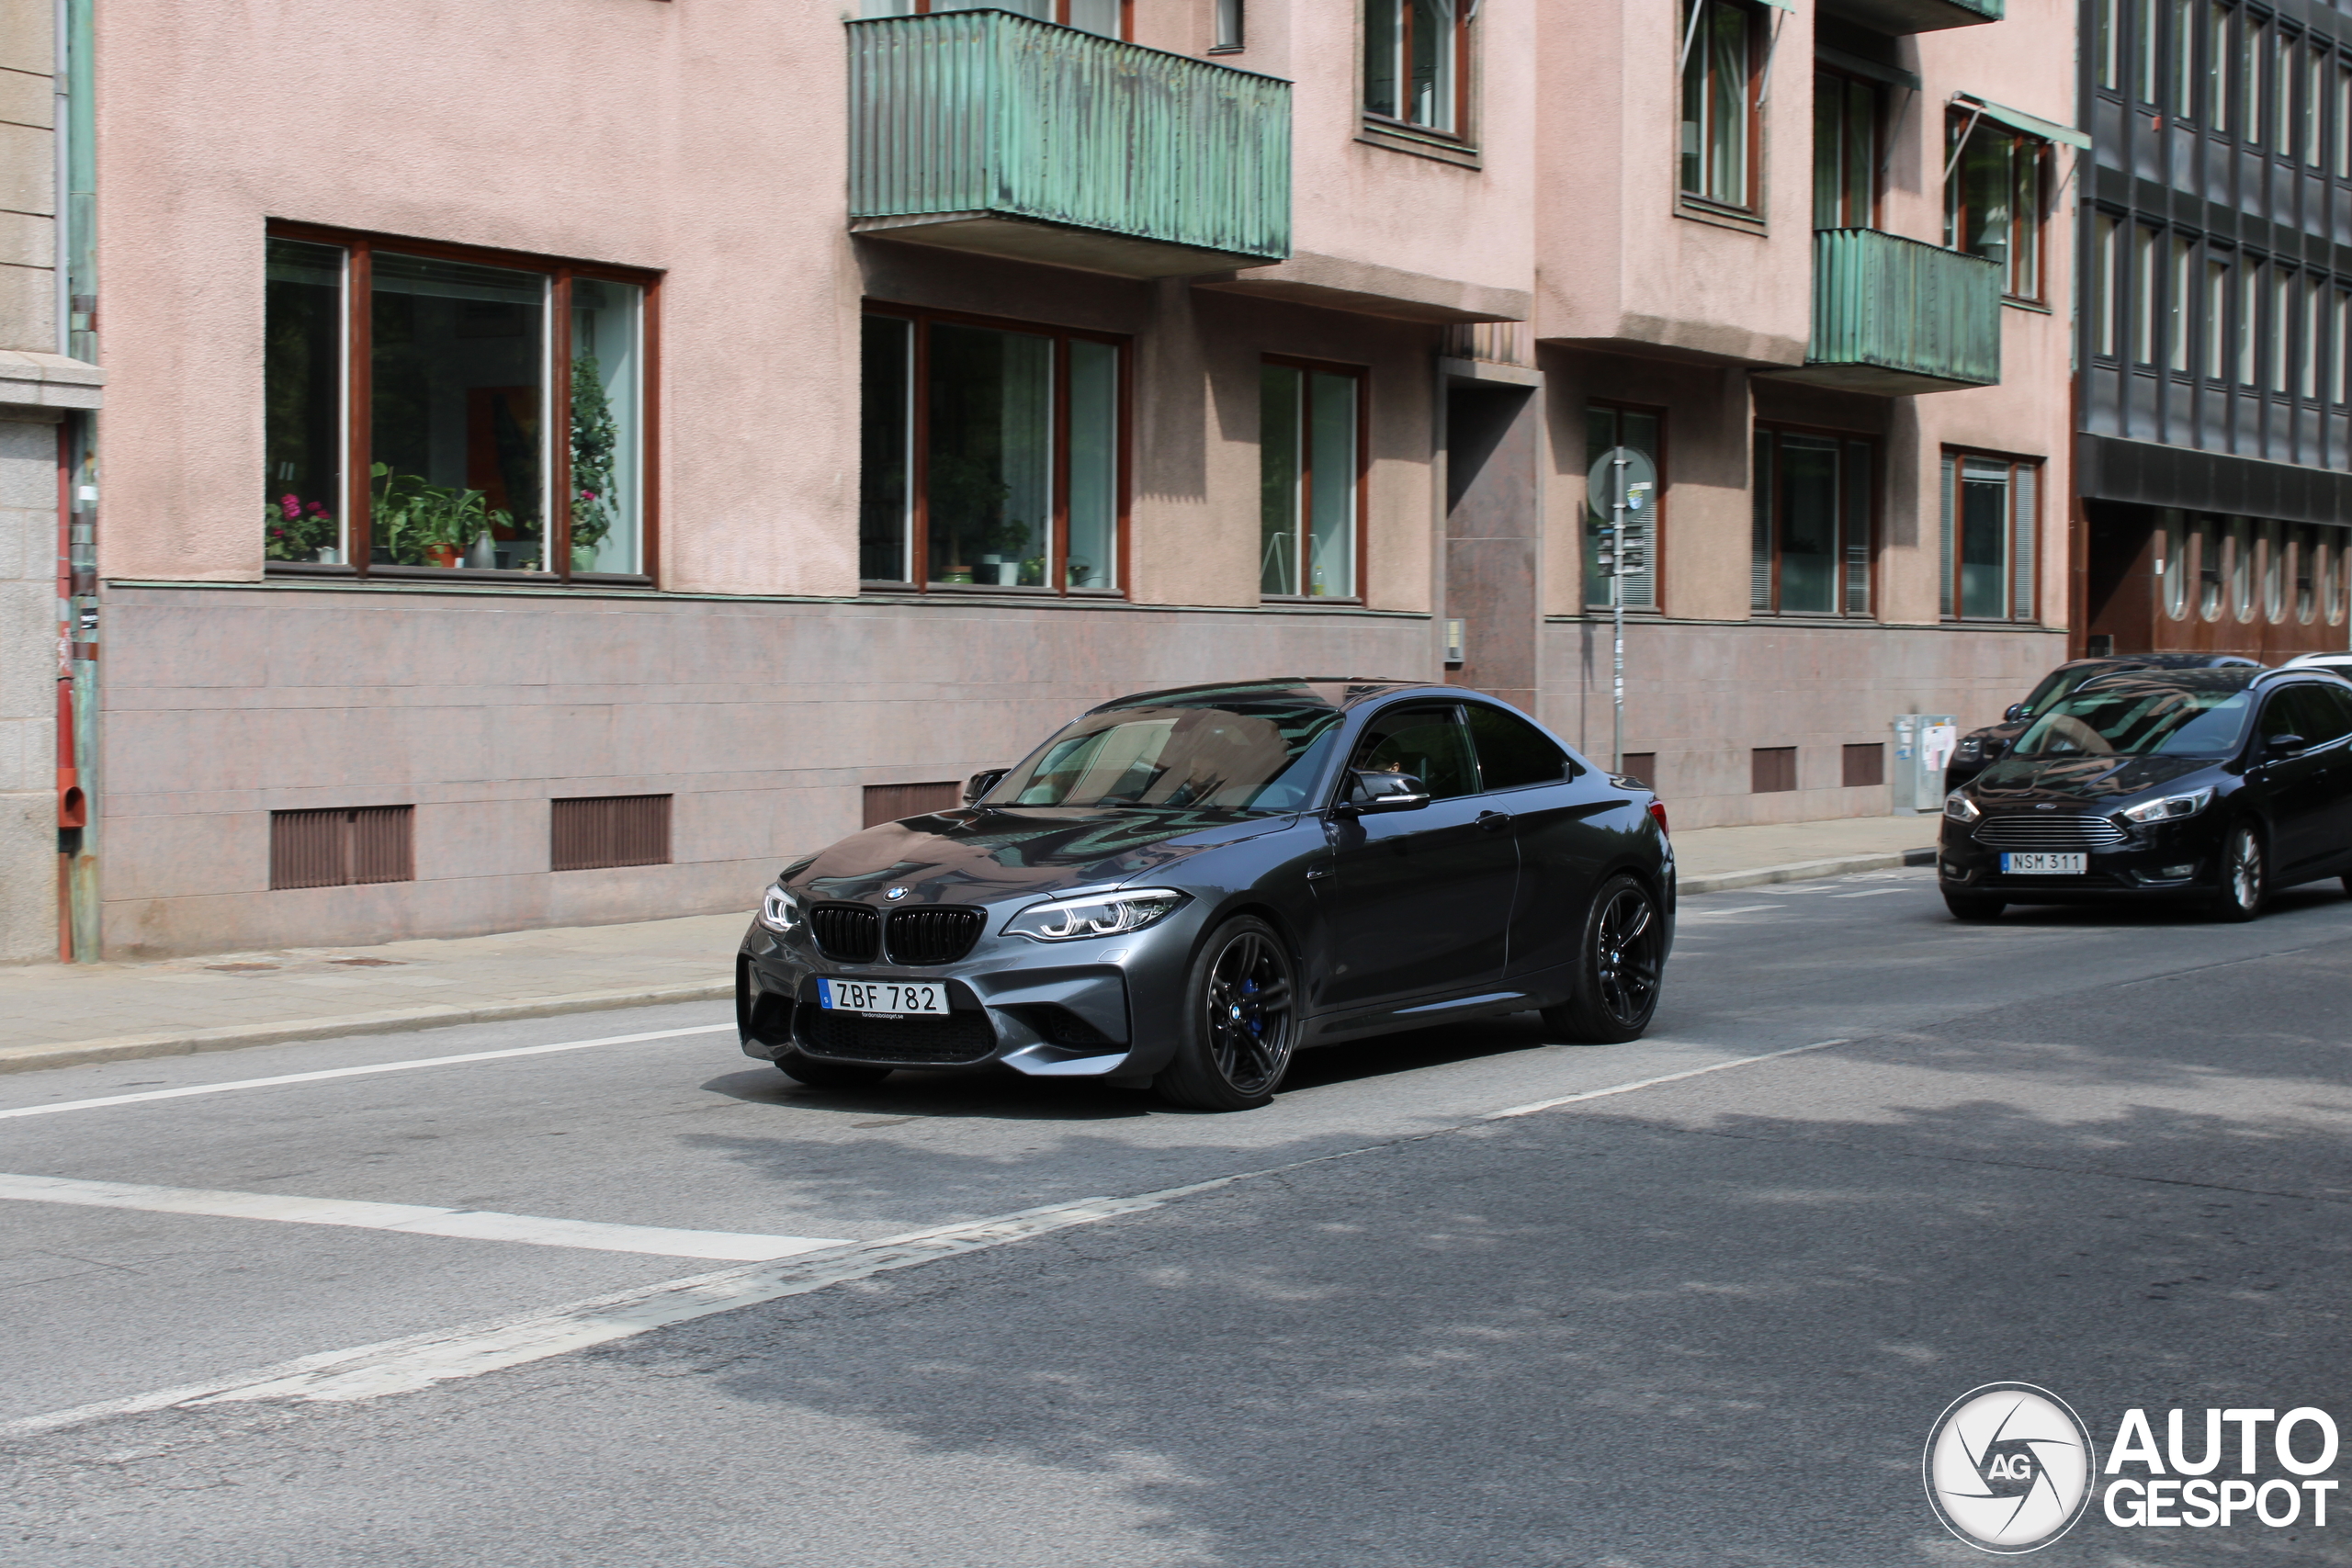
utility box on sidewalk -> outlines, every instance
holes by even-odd
[[[1956,716],[1909,714],[1897,716],[1892,723],[1894,731],[1894,767],[1890,782],[1894,814],[1926,814],[1940,812],[1944,797],[1943,774],[1958,739]]]

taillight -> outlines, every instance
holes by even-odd
[[[1657,823],[1662,834],[1670,834],[1667,810],[1662,802],[1654,798],[1647,807],[1648,814]]]

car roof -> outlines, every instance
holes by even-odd
[[[1283,701],[1319,703],[1341,712],[1393,694],[1427,688],[1466,695],[1454,688],[1434,687],[1430,682],[1385,677],[1321,677],[1284,676],[1254,681],[1217,682],[1158,690],[1123,696],[1096,705],[1091,712],[1141,706],[1201,705],[1227,701]]]
[[[2262,668],[2260,661],[2245,656],[2172,652],[2132,655],[2109,655],[2069,660],[2056,668],[2060,670],[2074,670],[2104,666],[2118,670],[2132,669],[2176,670],[2208,668]]]
[[[2109,674],[2094,676],[2076,689],[2077,694],[2134,689],[2160,689],[2180,691],[2228,691],[2251,690],[2294,682],[2297,678],[2327,680],[2329,672],[2310,668],[2275,670],[2256,665],[2235,665],[2223,667],[2155,668],[2121,669]]]

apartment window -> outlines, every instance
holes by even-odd
[[[2258,383],[2258,325],[2262,267],[2260,264],[2250,260],[2241,260],[2238,270],[2236,335],[2238,349],[2237,381],[2251,388]]]
[[[1364,108],[1369,113],[1451,135],[1461,132],[1461,101],[1465,88],[1469,17],[1475,6],[1466,0],[1364,0]]]
[[[1212,52],[1238,51],[1244,48],[1244,0],[1214,0],[1214,26]]]
[[[1754,84],[1760,28],[1754,9],[1737,0],[1687,0],[1682,62],[1679,187],[1685,196],[1729,207],[1746,209],[1753,207],[1753,173],[1758,130]]]
[[[2328,290],[2324,281],[2315,276],[2308,276],[2304,294],[2301,386],[2302,398],[2315,402],[2320,398],[2324,378],[2326,341],[2326,305]]]
[[[364,575],[458,570],[552,577],[650,573],[650,419],[644,382],[650,354],[652,276],[289,226],[266,240],[264,377],[266,463],[264,553],[269,562],[338,567]]]
[[[286,810],[271,812],[269,887],[277,890],[414,881],[413,806]]]
[[[1629,446],[1650,459],[1658,479],[1648,512],[1636,525],[1647,543],[1637,570],[1627,572],[1622,581],[1624,606],[1630,609],[1651,610],[1657,608],[1663,502],[1668,480],[1663,448],[1664,415],[1658,411],[1610,403],[1591,403],[1587,410],[1587,464],[1618,446]],[[1611,607],[1611,580],[1600,559],[1608,514],[1595,508],[1589,494],[1584,541],[1584,600],[1589,608]]]
[[[1814,187],[1814,225],[1815,229],[1868,228],[1875,225],[1876,176],[1878,161],[1879,92],[1875,85],[1831,72],[1817,72],[1815,85]]]
[[[2352,331],[2352,294],[2338,288],[2333,295],[2333,317],[2328,339],[2334,356],[2334,369],[2332,400],[2338,404],[2352,402],[2352,337],[2346,337]]]
[[[1826,433],[1758,427],[1755,435],[1752,548],[1751,609],[1758,614],[1865,616],[1871,614],[1875,535],[1875,444],[1865,438]]]
[[[2096,0],[2093,27],[2093,52],[2097,69],[2097,86],[2111,90],[2120,87],[2120,48],[2116,12],[2117,0]]]
[[[1947,452],[1942,460],[1942,505],[1943,614],[1961,620],[2031,621],[2036,618],[2036,558],[2039,464],[1979,454]]]
[[[2245,29],[2245,45],[2238,57],[2242,69],[2240,98],[2243,105],[2244,136],[2248,144],[2259,146],[2264,141],[2267,101],[2263,95],[2263,64],[2269,51],[2269,28],[2267,23],[2249,20]]]
[[[2137,0],[2137,58],[2138,96],[2143,102],[2159,104],[2159,71],[2160,63],[2159,0]]]
[[[2208,16],[2205,66],[2207,122],[2215,132],[2226,134],[2229,125],[2233,55],[2229,42],[2232,10],[2222,0],[2212,0]]]
[[[875,311],[863,321],[861,577],[869,583],[939,588],[983,587],[1057,592],[1114,592],[1120,586],[1125,504],[1125,356],[1121,341],[1045,327],[1015,326],[953,317]]]
[[[2282,31],[2276,36],[2276,51],[2270,62],[2268,90],[2273,120],[2273,145],[2280,156],[2292,156],[2296,150],[2293,141],[2294,121],[2293,118],[2295,39]]]
[[[2196,113],[2194,56],[2197,30],[2196,22],[2198,0],[2172,0],[2172,23],[2171,78],[2174,114],[2182,118],[2191,118]]]
[[[2326,162],[2326,144],[2324,130],[2324,117],[2330,64],[2328,54],[2314,42],[2305,50],[2304,86],[2301,110],[2303,155],[2307,165],[2315,169],[2324,167]]]
[[[1362,538],[1363,472],[1361,433],[1365,422],[1366,383],[1360,370],[1272,359],[1261,367],[1261,593],[1268,598],[1356,598]]]
[[[1067,26],[1109,37],[1130,38],[1132,0],[864,0],[860,14],[865,17],[907,16],[982,8],[1007,11],[1037,20]]]
[[[2094,258],[2090,308],[2094,336],[2094,352],[2100,356],[2112,357],[2119,352],[2118,311],[2121,302],[2120,243],[2120,221],[2115,218],[2103,213],[2094,216]]]
[[[2144,226],[2133,227],[2132,265],[2132,356],[2135,363],[2151,365],[2155,362],[2160,303],[2159,282],[2156,272],[2157,237],[2155,231]]]
[[[2204,375],[2210,379],[2220,382],[2227,378],[2229,284],[2229,269],[2226,262],[2209,258],[2204,265],[2204,287],[2201,303],[2205,354]]]
[[[2012,298],[2032,300],[2041,298],[2042,175],[2047,144],[1977,116],[1955,115],[1950,124],[1954,142],[1964,132],[1967,138],[1946,187],[1946,245],[2000,263],[2004,269],[2004,292]]]
[[[2169,369],[2186,374],[2192,369],[2193,286],[2196,280],[2194,245],[2190,240],[2176,235],[2170,242],[2170,276],[2167,302],[2167,343]]]
[[[666,795],[558,798],[550,801],[550,869],[557,872],[671,863],[672,795]]]
[[[2352,68],[2338,62],[2334,73],[2335,137],[2335,175],[2340,178],[2352,178]]]
[[[2293,287],[2291,274],[2275,266],[2270,269],[2271,284],[2269,303],[2268,341],[2271,390],[2283,394],[2292,390],[2292,354],[2294,332]]]

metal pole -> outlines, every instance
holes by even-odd
[[[1612,649],[1613,707],[1613,754],[1612,771],[1623,773],[1624,759],[1623,580],[1626,555],[1625,519],[1625,457],[1622,452],[1612,459],[1611,598],[1613,627]]]

